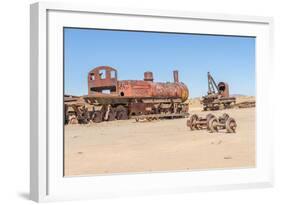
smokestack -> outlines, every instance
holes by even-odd
[[[179,82],[178,70],[174,70],[173,72],[174,82],[177,83]]]
[[[149,81],[153,82],[153,73],[149,71],[148,71],[144,73],[144,81]]]

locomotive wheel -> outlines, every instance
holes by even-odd
[[[194,114],[190,117],[190,118],[189,122],[186,124],[189,124],[191,130],[198,129],[197,124],[196,126],[196,122],[199,118],[198,115]]]
[[[64,120],[65,124],[69,124],[69,115],[67,113],[64,118],[66,118]]]
[[[237,125],[236,120],[235,122],[234,118],[229,117],[226,122],[226,129],[228,133],[235,133],[235,132]]]
[[[210,113],[206,116],[206,120],[207,130],[210,130],[209,125],[209,123],[210,119],[215,118],[215,117],[216,116],[211,113]]]
[[[106,120],[111,121],[115,120],[116,116],[116,112],[113,110],[111,110],[108,115],[108,119]]]
[[[128,119],[128,115],[126,111],[127,110],[118,112],[117,117],[118,120],[127,120]]]
[[[73,115],[69,116],[69,118],[68,123],[71,124],[78,124],[78,120],[76,116],[74,115]]]
[[[78,116],[78,120],[79,124],[85,124],[89,123],[90,119],[90,113],[88,112],[83,113],[82,115]]]
[[[208,125],[209,131],[213,133],[214,132],[218,132],[218,126],[217,128],[218,121],[216,117],[214,117],[209,120]]]
[[[218,118],[219,122],[220,123],[225,125],[226,122],[229,117],[230,116],[226,113],[222,113],[224,114]],[[225,127],[225,126],[224,125],[224,127]]]
[[[117,120],[127,120],[128,119],[128,115],[127,110],[126,108],[122,106],[118,106],[116,110],[116,114],[117,112],[116,116]]]
[[[103,118],[102,116],[102,112],[100,111],[96,111],[93,113],[92,120],[94,123],[98,123],[102,122]]]

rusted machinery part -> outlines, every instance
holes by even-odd
[[[152,121],[154,119],[151,117],[147,117],[146,120],[148,121]]]
[[[124,106],[120,105],[118,107],[117,105],[116,112],[116,116],[117,120],[125,120],[129,118],[128,115],[128,111]]]
[[[206,117],[207,121],[208,121],[212,118],[216,116],[211,113],[207,114]]]
[[[206,124],[207,130],[210,130],[209,125],[210,118],[211,119],[215,117],[216,116],[211,113],[209,113],[208,115],[207,113],[206,120]]]
[[[233,107],[232,104],[235,104],[236,100],[234,97],[230,97],[226,98],[227,97],[222,97],[219,95],[215,95],[215,97],[211,96],[204,96],[203,100],[201,100],[201,104],[203,104],[203,109],[204,111],[211,110],[216,110],[232,108]]]
[[[117,90],[119,96],[127,97],[142,98],[140,97],[159,98],[177,99],[184,103],[188,98],[189,94],[188,88],[182,83],[177,82],[171,83],[160,83],[162,82],[156,83],[151,81],[135,80],[123,80],[117,82]]]
[[[151,118],[153,120],[165,119],[182,118],[188,117],[190,115],[187,113],[163,113],[159,114],[151,114],[145,115],[131,116],[131,119],[135,119],[136,121],[137,122],[143,120],[147,121],[147,119]],[[189,125],[187,121],[187,125],[189,128]],[[189,119],[188,120],[189,122]]]
[[[82,116],[84,117],[81,117],[81,115],[78,119],[78,123],[81,124],[88,124],[90,122],[90,118]]]
[[[147,117],[146,119],[149,121],[157,120],[159,118],[155,117]]]
[[[229,102],[227,103],[225,103],[223,104],[225,109],[227,109],[231,108],[231,103]]]
[[[220,105],[211,105],[213,106],[209,109],[214,110],[219,110],[220,109]]]
[[[115,108],[111,107],[111,105],[107,105],[106,108],[106,110],[104,116],[103,115],[103,120],[107,121],[111,121],[115,120],[116,116],[116,113]]]
[[[95,111],[92,116],[92,121],[95,123],[99,123],[103,121],[103,113],[100,111]]]
[[[210,113],[207,116],[206,114],[206,118],[198,117],[198,115],[194,114],[187,120],[186,124],[191,130],[198,129],[202,129],[207,128],[208,131],[212,133],[217,132],[222,129],[226,129],[228,133],[234,133],[236,129],[237,125],[233,117],[232,119],[227,113],[224,113],[221,117],[220,115],[218,119],[214,114]]]
[[[225,97],[229,97],[229,87],[227,83],[225,82],[219,82],[218,84],[218,88],[219,92],[221,95],[221,96]]]
[[[64,120],[64,124],[66,124],[64,125],[69,124],[69,116],[67,115],[65,115]]]
[[[71,124],[78,124],[78,120],[76,116],[74,115],[70,115],[68,119],[68,123]]]
[[[147,119],[143,118],[137,118],[139,117],[135,118],[136,122],[143,122]]]
[[[109,111],[107,121],[111,121],[115,120],[116,116],[116,114],[115,109],[114,111],[113,109]]]
[[[209,131],[213,133],[214,132],[218,132],[218,119],[215,117],[211,118],[208,122],[208,125]]]
[[[222,113],[224,114],[221,116],[219,116],[218,120],[220,124],[224,125],[223,127],[225,127],[225,125],[226,122],[229,117],[230,116],[226,113]]]
[[[197,127],[196,123],[199,118],[198,115],[194,114],[190,117],[189,122],[190,123],[186,123],[190,125],[189,126],[191,130],[198,129],[198,125]]]
[[[137,118],[139,117],[135,118],[136,122],[149,122],[154,120],[158,120],[160,118],[154,117],[149,117],[141,118],[143,117],[139,118]]]
[[[104,117],[103,115],[104,120],[106,120],[107,122],[109,115],[109,113],[111,109],[111,105],[107,105],[106,107],[105,105],[103,112],[104,110]]]
[[[79,112],[77,117],[79,124],[85,124],[89,123],[91,119],[90,114],[90,113],[87,108],[83,107],[84,108],[80,109],[80,112]]]
[[[229,117],[230,116],[226,113],[222,113],[224,114],[221,116],[224,120],[227,120]]]
[[[237,127],[237,124],[234,118],[230,117],[229,117],[226,122],[226,129],[228,133],[234,133]]]

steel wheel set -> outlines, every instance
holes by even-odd
[[[234,118],[230,117],[227,113],[225,113],[217,118],[216,116],[210,113],[211,114],[207,114],[206,117],[200,117],[196,114],[193,114],[187,121],[187,126],[190,127],[191,130],[198,130],[205,129],[212,133],[215,132],[217,132],[224,129],[229,133],[235,133],[236,127],[237,129],[237,124]]]

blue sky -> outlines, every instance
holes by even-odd
[[[83,95],[87,94],[87,75],[89,71],[95,67],[102,65],[107,65],[118,69],[118,80],[134,80],[143,79],[143,73],[146,71],[152,71],[154,75],[154,81],[161,82],[173,81],[172,71],[175,69],[179,70],[179,80],[188,86],[191,97],[197,97],[207,94],[207,72],[210,71],[216,82],[225,81],[229,83],[231,94],[255,95],[255,38],[251,37],[223,36],[167,33],[145,32],[119,31],[88,29],[64,28],[64,61],[65,93],[73,95]]]

